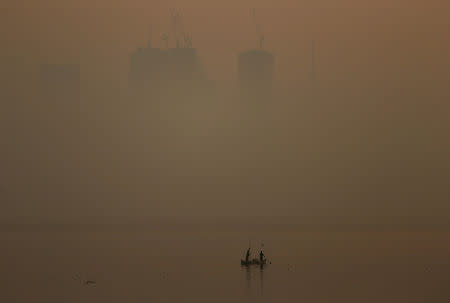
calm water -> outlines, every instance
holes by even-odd
[[[175,228],[131,228],[123,227],[80,229],[53,228],[33,230],[8,230],[0,232],[1,249],[0,254],[0,302],[249,302],[450,302],[450,231],[357,231],[307,230],[287,228],[275,231],[254,229],[246,232],[224,227],[217,229],[212,224],[194,228],[179,226]],[[258,267],[242,268],[238,262],[244,254],[250,238],[255,255],[262,239],[266,255],[273,263],[262,269]],[[84,285],[82,280],[94,280],[96,285]]]

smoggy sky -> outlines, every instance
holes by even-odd
[[[277,82],[292,85],[307,77],[310,64],[310,40],[317,40],[317,72],[324,81],[343,81],[351,74],[368,81],[391,70],[395,73],[405,72],[410,77],[421,77],[410,73],[415,71],[440,74],[433,80],[438,81],[448,75],[449,57],[449,5],[446,1],[251,1],[111,1],[4,1],[1,9],[2,41],[2,51],[8,55],[25,56],[35,62],[80,62],[87,74],[124,80],[128,67],[129,54],[139,46],[145,46],[151,24],[154,46],[160,46],[160,33],[169,31],[169,7],[180,8],[184,15],[185,30],[192,33],[194,45],[199,50],[210,78],[225,83],[235,76],[236,59],[238,52],[256,45],[255,21],[252,17],[251,8],[256,8],[256,23],[260,24],[265,36],[265,47],[277,54]]]
[[[21,1],[3,0],[0,12],[0,54],[5,88],[17,84],[21,93],[30,91],[19,71],[33,71],[40,63],[79,63],[81,67],[81,103],[66,107],[81,113],[71,127],[80,127],[69,136],[61,131],[65,139],[73,141],[79,162],[68,161],[55,149],[56,162],[45,151],[47,133],[60,131],[69,119],[61,118],[49,127],[40,129],[33,121],[46,121],[54,108],[25,99],[4,98],[2,105],[2,137],[8,149],[3,150],[0,198],[9,200],[7,211],[16,214],[43,214],[43,208],[53,208],[52,214],[102,214],[106,208],[112,214],[146,214],[161,206],[162,213],[193,214],[224,213],[228,214],[249,213],[258,206],[258,213],[298,214],[310,207],[326,213],[328,209],[356,209],[368,213],[379,207],[399,215],[411,206],[414,214],[448,212],[449,142],[450,84],[450,3],[443,0],[415,1],[330,1],[267,1],[215,1],[197,0],[175,1],[112,0],[52,1]],[[160,47],[160,34],[169,31],[170,17],[169,10],[172,6],[182,11],[185,31],[190,32],[208,78],[216,82],[218,95],[225,101],[235,95],[237,76],[237,55],[242,51],[257,46],[256,24],[260,25],[265,37],[264,48],[275,54],[275,99],[268,109],[270,123],[265,125],[261,143],[250,144],[243,129],[234,121],[242,109],[231,101],[191,107],[180,118],[176,109],[165,109],[165,115],[150,114],[145,108],[117,96],[126,95],[130,53],[146,45],[151,25],[153,46]],[[165,136],[173,129],[185,131],[172,136],[166,151],[155,156],[151,139],[152,119],[166,123]],[[311,40],[315,40],[316,81],[313,86],[311,79]],[[59,174],[68,174],[65,183]],[[16,78],[10,76],[19,69]]]

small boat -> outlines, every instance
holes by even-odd
[[[243,260],[241,258],[241,266],[260,265],[265,265],[267,264],[267,260],[265,259],[261,261],[260,260],[255,258],[256,259],[250,260],[249,261]]]

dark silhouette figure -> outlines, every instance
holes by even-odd
[[[259,256],[260,260],[260,264],[263,264],[265,255],[264,254],[262,250],[261,249]]]
[[[250,249],[249,247],[246,253],[245,262],[249,262],[250,250]]]

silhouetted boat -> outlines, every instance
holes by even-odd
[[[256,259],[250,260],[249,261],[243,260],[241,258],[241,266],[260,265],[265,265],[267,264],[267,260],[265,259],[261,262],[260,260],[255,258]]]

